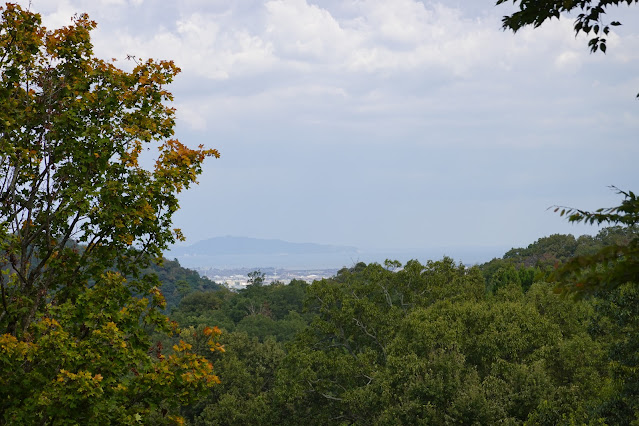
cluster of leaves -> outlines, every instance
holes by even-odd
[[[554,276],[558,283],[558,288],[562,291],[582,294],[593,293],[603,290],[611,290],[630,282],[636,282],[639,275],[639,230],[637,226],[639,222],[639,200],[634,193],[617,190],[624,198],[620,206],[609,208],[602,208],[592,212],[571,208],[556,208],[563,215],[567,215],[569,222],[596,224],[622,224],[626,234],[615,238],[608,239],[606,244],[596,250],[575,257],[567,262],[555,271]]]
[[[2,341],[0,348],[0,423],[124,423],[175,420],[176,408],[216,382],[210,362],[190,352],[187,344],[177,344],[171,354],[149,353],[151,331],[171,333],[167,318],[160,313],[165,304],[155,278],[141,274],[141,269],[160,257],[163,250],[182,235],[171,227],[172,216],[178,209],[177,193],[195,183],[205,157],[219,157],[217,150],[188,148],[173,138],[174,110],[165,104],[173,99],[166,87],[180,70],[170,61],[140,61],[128,72],[93,56],[90,33],[97,25],[85,15],[76,16],[70,26],[51,31],[42,26],[40,16],[8,2],[0,11],[0,333]],[[140,155],[145,147],[158,147],[159,155],[150,170],[141,166]]]
[[[607,37],[611,30],[611,27],[620,26],[622,22],[616,21],[604,22],[604,16],[608,8],[625,4],[630,6],[639,2],[639,0],[512,0],[513,4],[518,5],[518,11],[503,17],[502,22],[502,29],[516,32],[527,26],[539,27],[545,22],[555,18],[559,19],[562,14],[579,11],[574,22],[575,35],[582,33],[588,35],[593,34],[588,43],[591,53],[599,51],[606,53],[607,49]],[[509,2],[509,0],[497,0],[496,4],[500,5]],[[639,99],[639,93],[635,96]]]
[[[619,21],[604,22],[603,17],[610,6],[617,6],[625,4],[631,5],[638,0],[598,0],[594,1],[588,0],[553,0],[549,1],[529,0],[513,0],[513,4],[518,4],[519,10],[507,16],[502,19],[503,28],[516,32],[522,28],[531,25],[537,28],[545,22],[554,18],[559,19],[562,13],[569,13],[577,10],[581,12],[577,16],[574,23],[574,28],[576,35],[582,32],[588,35],[592,32],[595,36],[589,40],[588,45],[593,53],[599,50],[605,53],[607,49],[606,38],[600,36],[608,36],[611,27],[622,25]],[[498,0],[496,4],[498,5],[509,2],[508,0]]]

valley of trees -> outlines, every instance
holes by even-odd
[[[235,293],[161,256],[182,234],[171,226],[180,192],[195,183],[206,157],[220,157],[215,149],[190,148],[173,139],[174,110],[166,105],[173,97],[165,88],[180,70],[172,62],[135,59],[130,73],[93,56],[90,34],[96,24],[85,15],[76,16],[71,26],[47,31],[38,15],[8,2],[0,11],[0,321],[0,424],[192,424],[196,425],[335,424],[639,424],[639,201],[633,192],[618,191],[624,197],[620,206],[591,212],[570,208],[556,208],[569,221],[605,225],[596,236],[551,235],[482,265],[466,266],[452,259],[356,264],[323,281],[264,284],[260,271],[250,273],[250,285]],[[621,2],[547,2],[516,0],[521,10],[504,20],[504,26],[515,31],[526,25],[538,26],[560,12],[581,8],[574,31],[607,35],[610,26],[597,24],[607,7]],[[150,170],[138,164],[142,150],[159,146],[159,154]],[[593,37],[590,49],[605,51],[605,39]]]

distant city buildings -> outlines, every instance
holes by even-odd
[[[302,280],[311,283],[316,280],[333,277],[337,274],[338,269],[291,270],[272,268],[247,268],[227,269],[205,268],[194,268],[200,275],[205,276],[217,283],[225,285],[231,289],[240,289],[245,288],[248,284],[248,273],[258,270],[265,274],[264,279],[264,284],[267,285],[277,281],[286,284],[290,283],[293,279]]]

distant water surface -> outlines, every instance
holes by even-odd
[[[190,254],[173,256],[170,251],[165,256],[171,259],[177,258],[182,266],[193,268],[208,268],[229,269],[247,267],[271,267],[296,270],[297,269],[321,269],[351,267],[359,262],[370,263],[374,262],[383,263],[385,259],[398,260],[403,263],[412,259],[416,259],[423,263],[429,260],[439,260],[446,256],[451,257],[456,261],[469,265],[486,262],[496,257],[500,257],[510,248],[498,247],[472,247],[470,248],[443,248],[396,250],[361,250],[351,253],[273,254],[254,254],[204,255]]]

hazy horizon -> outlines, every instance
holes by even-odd
[[[182,266],[193,268],[206,268],[229,269],[242,267],[251,268],[264,268],[273,267],[287,269],[309,269],[320,268],[325,269],[347,267],[352,266],[359,262],[372,263],[372,262],[383,263],[385,259],[398,260],[404,263],[409,260],[416,259],[420,261],[439,260],[445,256],[451,257],[457,262],[468,264],[482,263],[501,256],[513,247],[499,246],[451,246],[406,248],[400,249],[366,248],[343,246],[331,246],[337,248],[344,248],[344,251],[337,251],[330,253],[290,252],[268,253],[248,253],[217,254],[213,255],[200,252],[185,253],[182,249],[186,249],[208,241],[213,241],[217,238],[212,238],[199,241],[193,244],[176,245],[172,247],[173,251],[166,251],[165,256],[170,259],[177,258]],[[272,240],[255,239],[248,237],[223,236],[226,238],[245,238],[258,242],[270,241],[277,242],[284,242],[278,239]],[[298,244],[315,244],[312,242],[294,242]],[[355,251],[348,251],[354,247]]]

